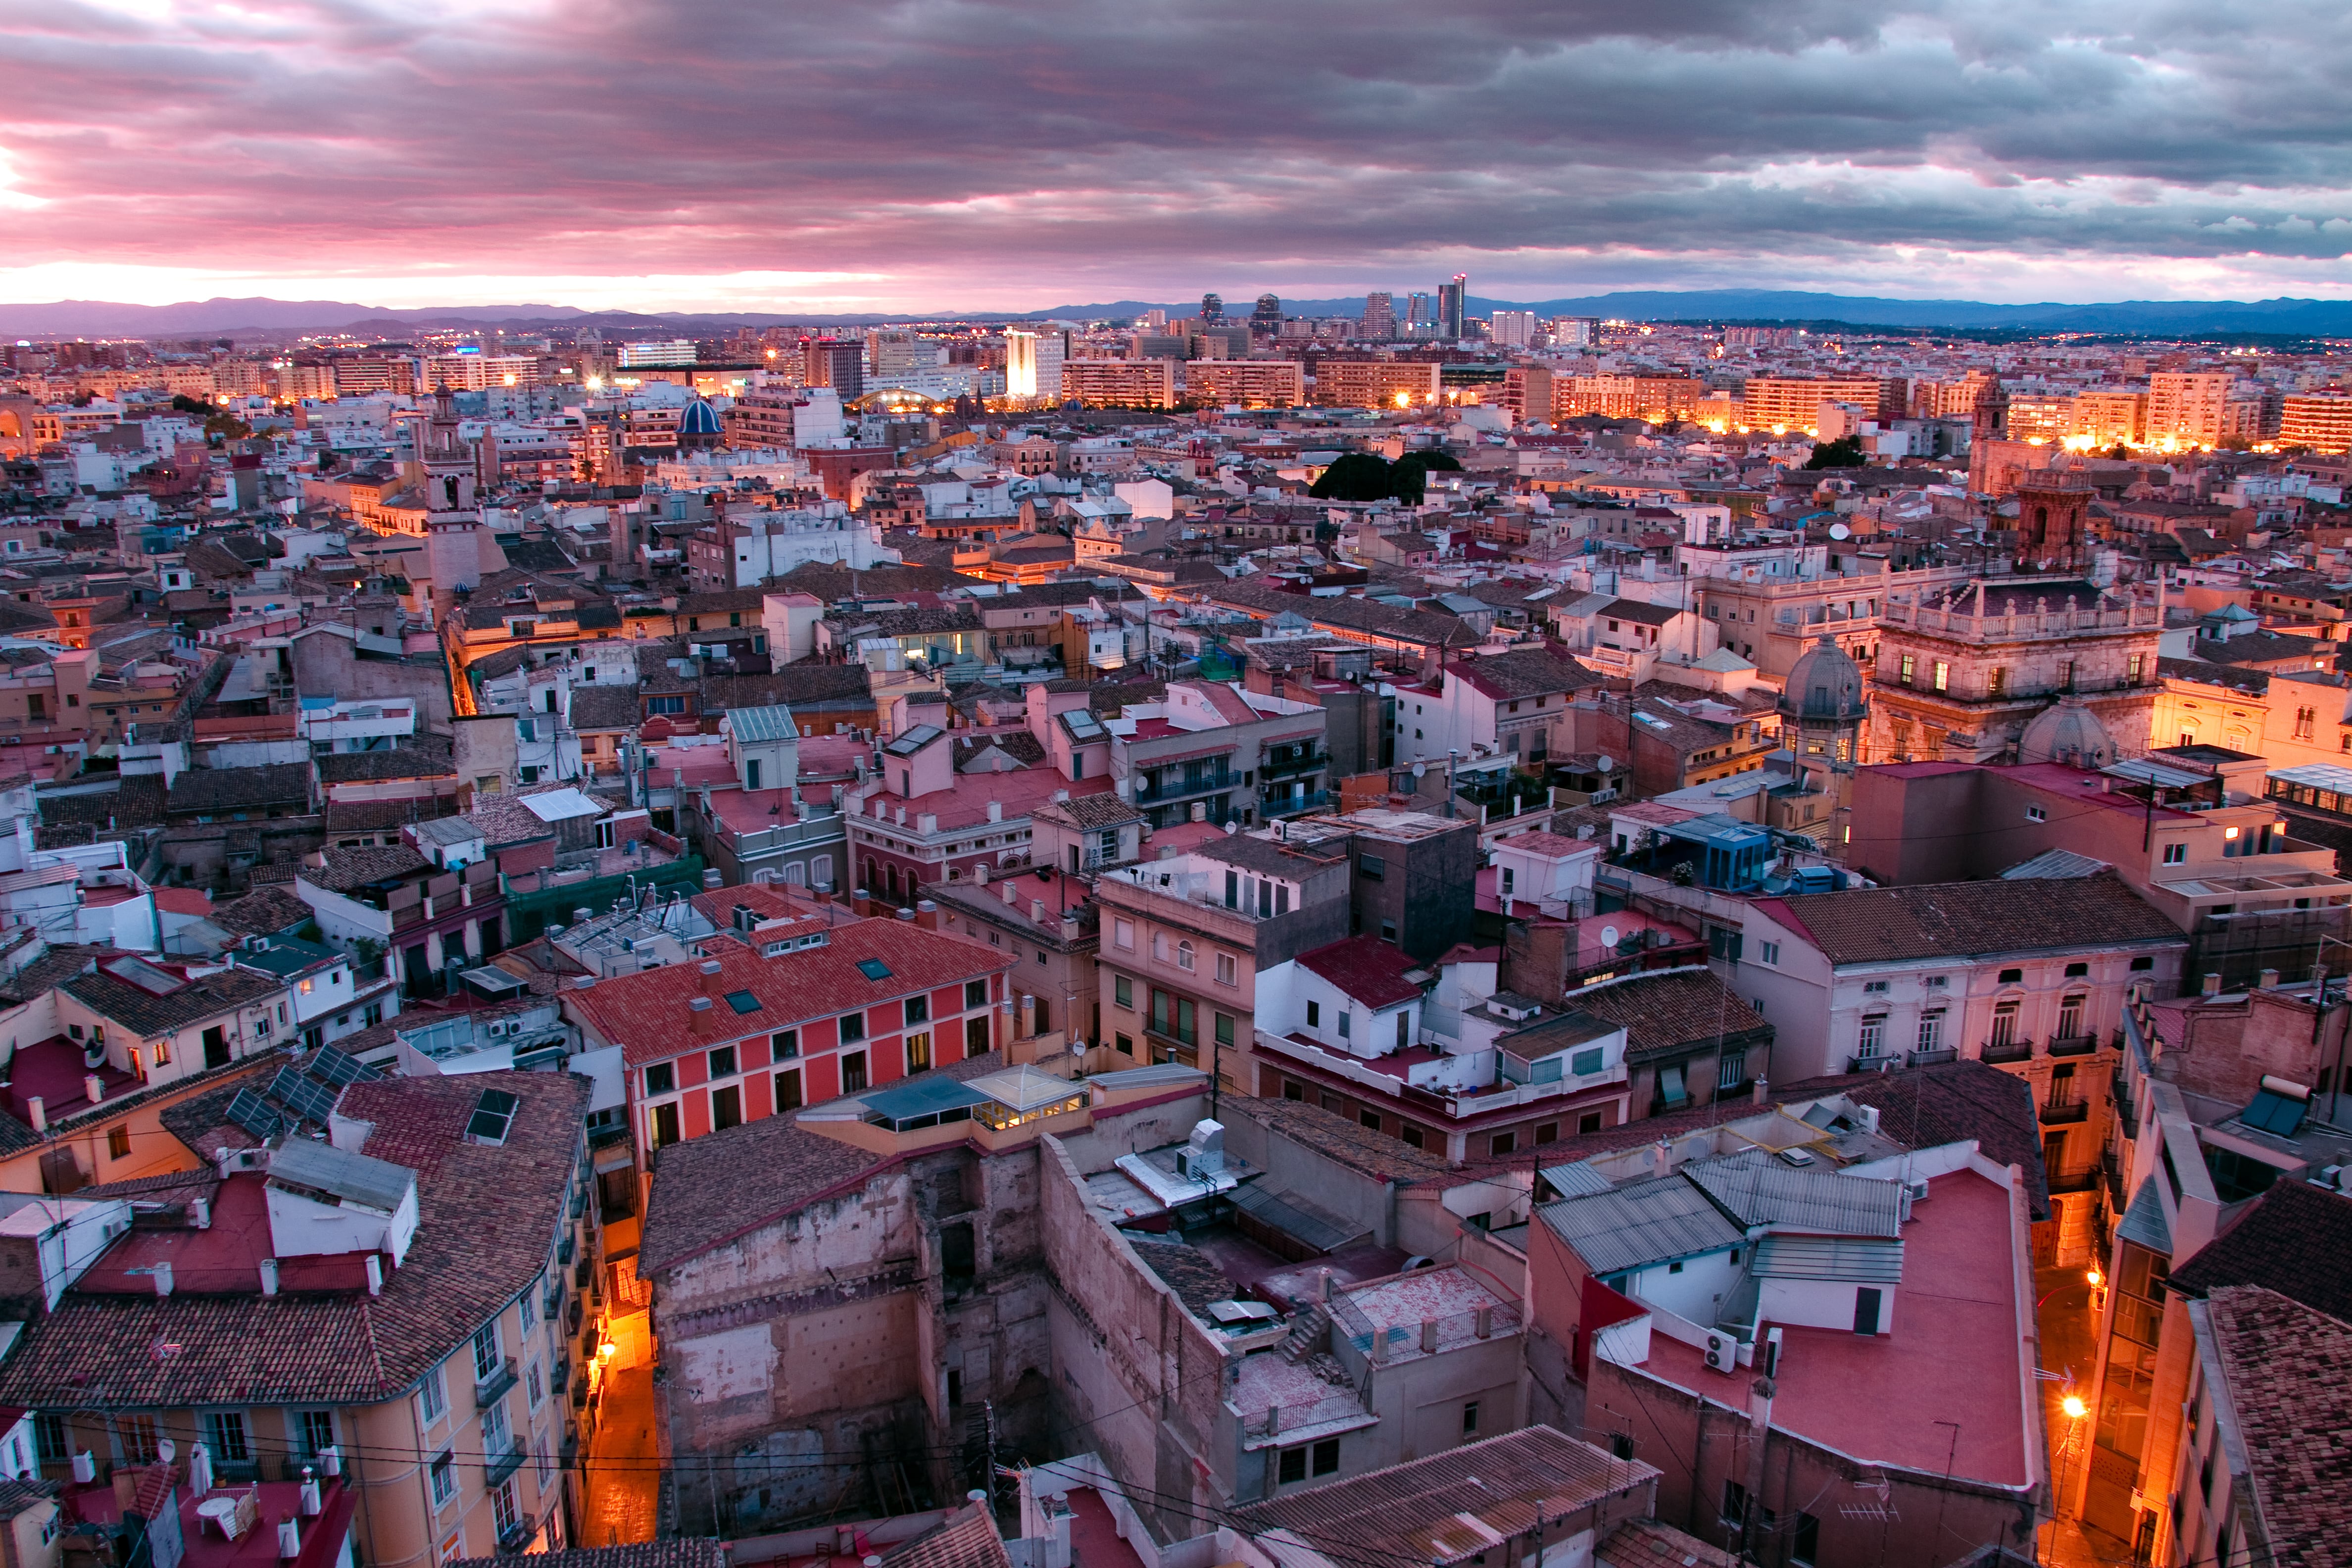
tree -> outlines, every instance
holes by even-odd
[[[1848,437],[1816,445],[1805,466],[1807,470],[1857,468],[1864,466],[1864,458],[1858,437]]]
[[[176,412],[205,416],[210,416],[214,412],[212,404],[183,394],[175,394],[172,398],[170,406]]]
[[[1341,455],[1317,479],[1309,492],[1313,499],[1355,501],[1373,501],[1393,498],[1397,492],[1397,481],[1391,464],[1374,453],[1352,452]],[[1417,500],[1420,488],[1416,472],[1414,488]]]

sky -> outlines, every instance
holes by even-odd
[[[219,295],[340,300],[395,307],[531,301],[604,310],[1025,310],[1102,300],[1404,292],[1467,271],[1475,295],[1531,300],[1622,289],[1773,288],[2004,301],[2352,296],[2352,5],[2280,0],[2240,12],[2168,0],[874,0],[829,5],[702,0],[0,0],[0,300],[87,299],[156,304]]]

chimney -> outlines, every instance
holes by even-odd
[[[711,999],[707,996],[698,996],[691,1000],[689,1005],[693,1016],[694,1031],[697,1036],[707,1038],[713,1033],[715,1022]]]
[[[987,886],[990,878],[991,868],[988,863],[983,860],[972,868],[972,878],[975,884],[981,886]],[[991,803],[992,808],[997,803]]]
[[[291,1561],[299,1558],[300,1552],[300,1533],[299,1521],[292,1516],[278,1521],[277,1526],[278,1556],[281,1560]]]
[[[1423,1353],[1434,1353],[1438,1347],[1438,1324],[1436,1319],[1429,1318],[1422,1321],[1420,1327],[1420,1344]]]
[[[278,1295],[279,1287],[279,1261],[274,1258],[263,1258],[258,1265],[261,1292],[266,1297]]]
[[[173,1266],[168,1262],[159,1262],[152,1266],[152,1274],[155,1293],[158,1298],[167,1298],[173,1294]]]
[[[47,1125],[44,1098],[40,1096],[31,1096],[27,1102],[28,1117],[33,1131],[37,1134],[46,1133]]]
[[[1389,1334],[1385,1326],[1376,1325],[1371,1335],[1370,1354],[1374,1363],[1386,1363],[1389,1359]]]
[[[2259,973],[2259,988],[2265,990],[2276,988],[2280,982],[2280,972],[2273,968],[2265,968]]]
[[[1315,1285],[1317,1301],[1328,1305],[1331,1299],[1332,1271],[1328,1268],[1318,1270]]]
[[[704,997],[718,995],[722,965],[718,961],[710,960],[703,963],[699,967],[701,990]]]
[[[2206,997],[2213,997],[2220,994],[2221,987],[2221,977],[2219,973],[2208,972],[2201,976],[2200,995]]]
[[[926,929],[937,930],[939,925],[938,908],[934,900],[921,900],[916,904],[916,917],[918,923]]]
[[[1045,902],[1041,899],[1032,898],[1031,902],[1031,917],[1034,921],[1041,925],[1045,923]]]
[[[1012,881],[1008,880],[1001,885],[1004,902],[1010,908],[1018,909],[1019,894],[1017,886]]]
[[[97,1073],[89,1073],[85,1076],[84,1084],[86,1095],[91,1104],[100,1103],[104,1097],[104,1089],[102,1081]]]
[[[383,1281],[381,1254],[369,1253],[364,1259],[368,1290],[371,1296],[381,1296]]]
[[[318,1517],[322,1510],[320,1483],[313,1469],[306,1465],[303,1469],[299,1495],[299,1513],[306,1517]]]
[[[916,920],[916,910],[910,907],[901,906],[895,912],[896,919],[911,923]]]
[[[1654,1173],[1661,1176],[1671,1174],[1673,1170],[1671,1145],[1667,1139],[1660,1139],[1654,1144],[1653,1154]]]
[[[208,1230],[212,1222],[211,1204],[209,1198],[200,1195],[193,1198],[191,1206],[193,1227],[199,1230]]]
[[[1003,821],[1003,805],[1001,801],[990,800],[986,807],[987,815],[986,819],[991,823]]]
[[[1491,1304],[1480,1304],[1474,1309],[1474,1331],[1476,1338],[1483,1340],[1490,1338],[1492,1333],[1493,1308]]]
[[[1768,1103],[1769,1081],[1760,1076],[1755,1080],[1752,1091],[1752,1104],[1761,1107]]]

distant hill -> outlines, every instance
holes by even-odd
[[[1864,327],[2181,335],[2257,333],[2352,338],[2352,300],[2280,299],[2254,301],[2127,301],[2008,305],[1949,300],[1901,300],[1798,291],[1720,289],[1695,291],[1632,291],[1528,301],[1473,297],[1466,303],[1474,316],[1501,309],[1639,321],[1832,322]],[[1179,317],[1197,310],[1199,301],[1116,300],[1023,312],[961,312],[950,310],[857,314],[586,311],[575,307],[525,303],[394,310],[344,301],[217,298],[158,307],[83,300],[0,305],[0,332],[9,336],[173,337],[252,331],[350,331],[392,336],[411,329],[443,325],[595,326],[610,333],[711,333],[735,327],[788,324],[849,327],[887,321],[952,320],[985,321],[1130,319],[1156,307]],[[1324,299],[1284,298],[1286,314],[1360,316],[1362,296]],[[1228,312],[1244,316],[1255,296],[1228,296]]]

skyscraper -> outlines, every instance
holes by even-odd
[[[1430,294],[1416,290],[1409,296],[1407,323],[1408,335],[1425,335],[1434,323]]]
[[[1491,316],[1491,339],[1496,345],[1524,347],[1532,342],[1537,327],[1537,319],[1534,311],[1496,310]]]
[[[1252,336],[1274,337],[1279,333],[1283,317],[1280,300],[1276,295],[1269,293],[1258,297],[1249,322]]]
[[[1063,367],[1066,357],[1067,335],[1064,329],[1033,329],[1013,328],[1006,331],[1007,358],[1006,362],[1007,395],[1013,397],[1059,400],[1063,390]]]
[[[1440,284],[1438,291],[1438,316],[1439,336],[1450,340],[1460,340],[1465,333],[1466,274],[1456,273],[1449,283]]]
[[[1385,291],[1368,294],[1362,316],[1360,331],[1363,339],[1386,340],[1395,337],[1396,320],[1392,296]]]
[[[803,342],[803,385],[833,387],[845,404],[864,395],[863,346],[859,342],[821,338]]]
[[[1224,309],[1221,296],[1213,292],[1204,294],[1201,308],[1201,319],[1204,324],[1214,324],[1224,321]]]

